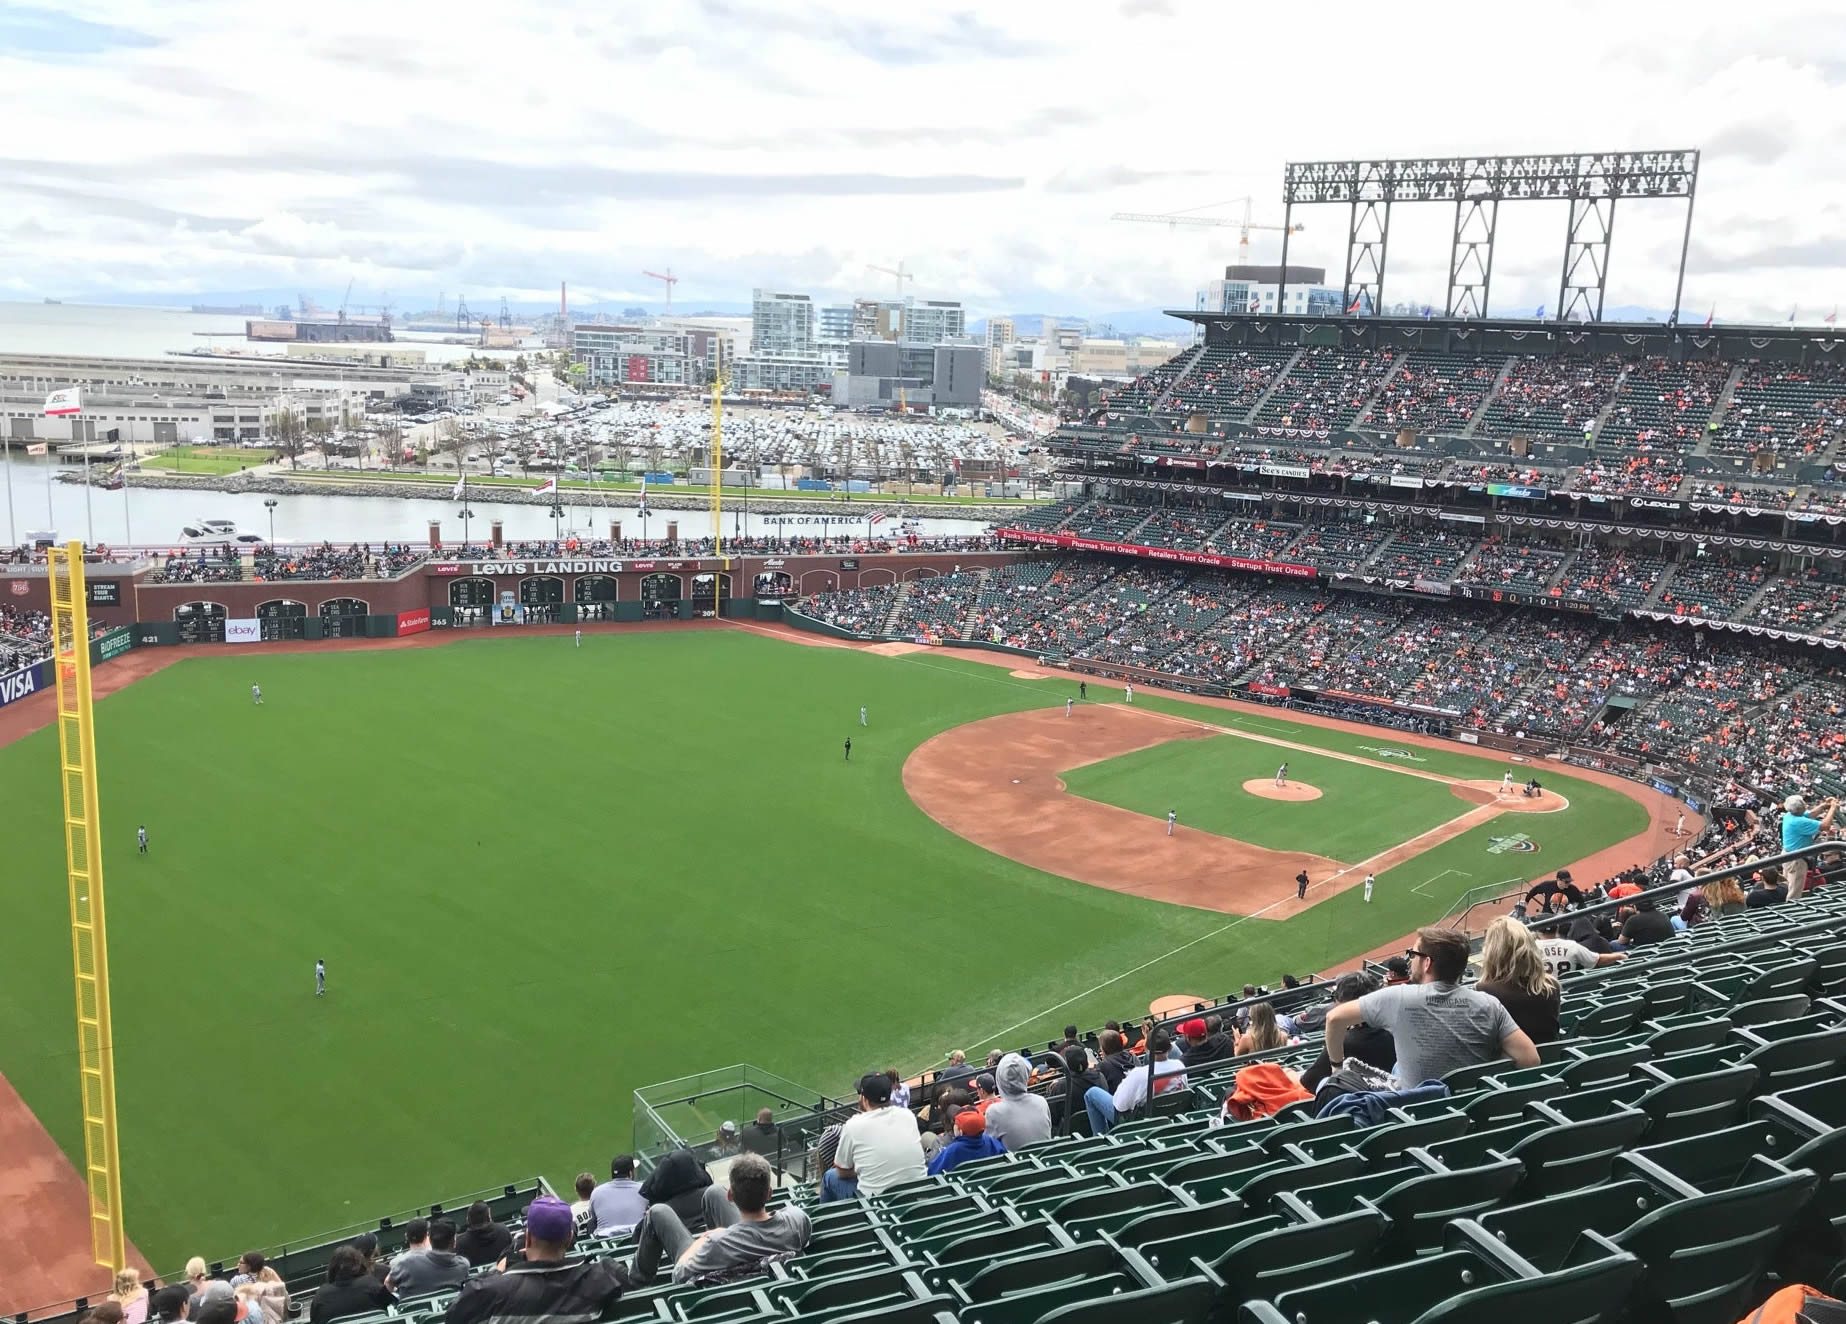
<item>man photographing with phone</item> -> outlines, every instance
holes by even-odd
[[[1782,848],[1785,853],[1808,848],[1830,830],[1839,805],[1837,796],[1819,803],[1820,815],[1817,819],[1808,815],[1806,802],[1801,795],[1792,795],[1784,801],[1784,812],[1781,822]],[[1791,902],[1797,899],[1804,889],[1808,871],[1807,859],[1787,861],[1782,867],[1787,886],[1787,899]]]

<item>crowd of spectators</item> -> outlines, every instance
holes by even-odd
[[[0,602],[0,675],[31,665],[51,654],[51,618],[47,612],[18,608]]]
[[[1761,562],[1738,563],[1717,555],[1705,557],[1692,556],[1679,564],[1657,599],[1658,609],[1680,615],[1710,619],[1727,620],[1744,606],[1768,578],[1768,570]]]
[[[1487,437],[1534,435],[1581,441],[1588,438],[1600,413],[1612,398],[1621,363],[1613,357],[1578,358],[1560,355],[1517,356],[1507,369],[1505,379],[1476,426],[1476,435]]]
[[[1271,584],[1233,604],[1209,629],[1183,642],[1161,661],[1161,669],[1189,679],[1230,685],[1328,606],[1332,599],[1316,588],[1288,584]]]
[[[1476,544],[1475,537],[1439,529],[1399,530],[1367,568],[1369,573],[1389,578],[1447,580],[1468,556]]]
[[[1783,573],[1775,577],[1751,607],[1746,620],[1751,623],[1813,636],[1840,637],[1840,628],[1827,629],[1830,619],[1846,608],[1846,582],[1834,574],[1825,573],[1816,565],[1803,570]]]
[[[1846,366],[1819,363],[1810,365],[1754,364],[1747,366],[1732,394],[1731,403],[1711,441],[1711,450],[1730,453],[1750,453],[1766,450],[1782,455],[1816,457],[1830,448],[1846,422]]]
[[[1412,352],[1406,361],[1386,383],[1365,422],[1365,426],[1398,429],[1408,428],[1420,432],[1460,432],[1470,421],[1496,380],[1503,360],[1429,351]]]
[[[178,551],[168,557],[163,565],[154,569],[148,577],[151,583],[203,583],[240,582],[243,577],[242,562],[236,553],[228,549],[201,547],[187,551]]]
[[[414,548],[406,544],[383,544],[376,549],[370,544],[351,543],[343,549],[325,542],[318,547],[280,549],[268,547],[259,548],[252,556],[253,575],[259,581],[282,580],[354,580],[368,578],[392,578],[428,558],[428,550]]]
[[[1674,498],[1685,478],[1684,462],[1677,457],[1655,456],[1637,454],[1625,457],[1597,458],[1587,462],[1571,474],[1567,480],[1568,491],[1608,495],[1631,495]]]
[[[1492,535],[1483,540],[1476,555],[1455,577],[1456,581],[1535,594],[1545,590],[1569,557],[1569,552],[1551,544]]]
[[[1450,461],[1442,477],[1450,484],[1481,485],[1492,483],[1549,489],[1559,486],[1564,476],[1562,470],[1542,468],[1528,463],[1516,464],[1502,462],[1455,459]]]
[[[1700,478],[1693,481],[1687,500],[1691,503],[1743,508],[1752,511],[1785,510],[1794,504],[1795,488],[1788,486],[1770,486],[1758,484],[1739,484]]]
[[[1395,354],[1382,350],[1350,351],[1315,346],[1304,351],[1298,361],[1280,381],[1254,416],[1255,423],[1317,431],[1337,430],[1349,426],[1367,404],[1395,360]]]
[[[1287,349],[1210,347],[1173,392],[1166,409],[1178,413],[1202,413],[1212,418],[1242,420],[1270,387],[1295,352]]]
[[[1632,364],[1624,374],[1614,402],[1596,436],[1597,447],[1628,450],[1686,452],[1698,445],[1711,425],[1716,406],[1734,365],[1729,362],[1711,359],[1677,363],[1655,355]]]
[[[1566,566],[1556,586],[1557,596],[1576,602],[1612,604],[1624,608],[1638,608],[1649,596],[1667,568],[1667,560],[1655,554],[1631,548],[1617,548],[1597,544],[1581,548]]]
[[[1372,524],[1359,520],[1330,520],[1310,525],[1291,549],[1291,555],[1328,573],[1356,571],[1382,546],[1391,533],[1390,525],[1380,523]]]
[[[884,625],[890,614],[898,589],[898,585],[880,585],[843,590],[814,596],[806,600],[803,611],[827,624],[854,634],[881,635],[885,633]]]
[[[1253,679],[1272,686],[1298,685],[1386,698],[1390,684],[1376,665],[1380,654],[1378,642],[1393,632],[1413,608],[1409,601],[1344,594],[1335,598],[1265,659]]]

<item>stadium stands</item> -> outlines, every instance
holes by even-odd
[[[1475,556],[1456,576],[1457,581],[1536,594],[1546,591],[1570,555],[1565,550],[1543,543],[1513,540],[1496,535],[1484,540]]]
[[[1707,359],[1677,364],[1656,355],[1633,364],[1625,371],[1614,402],[1596,437],[1598,449],[1683,452],[1691,450],[1703,440],[1723,390],[1733,369],[1729,362]]]
[[[1353,353],[1318,347],[1306,350],[1281,379],[1254,416],[1252,422],[1316,431],[1344,428],[1356,419],[1396,363],[1395,356],[1385,352]]]
[[[1621,362],[1611,357],[1519,356],[1507,367],[1505,377],[1475,427],[1476,434],[1487,437],[1535,436],[1580,440],[1592,433],[1597,419],[1612,398]]]
[[[1466,428],[1497,379],[1504,360],[1435,352],[1421,351],[1412,353],[1384,387],[1361,426],[1390,429],[1410,428],[1416,431],[1460,433]]]
[[[1846,418],[1846,371],[1834,364],[1796,368],[1784,365],[1748,364],[1733,391],[1731,403],[1710,443],[1713,451],[1745,453],[1767,450],[1782,456],[1819,457],[1831,447]]]
[[[1168,407],[1174,413],[1202,413],[1211,418],[1243,421],[1295,355],[1294,349],[1229,349],[1207,348],[1195,366],[1174,391]]]

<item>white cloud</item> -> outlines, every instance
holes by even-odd
[[[1258,219],[1277,222],[1283,162],[1328,157],[1706,145],[1685,304],[1729,317],[1784,317],[1791,302],[1839,303],[1846,267],[1839,222],[1846,199],[1846,39],[1830,2],[1778,3],[1740,30],[1734,9],[1710,3],[1563,4],[1539,14],[1434,0],[1391,12],[1355,3],[1263,8],[1203,0],[1030,0],[889,10],[848,0],[662,0],[646,5],[330,1],[308,8],[233,0],[104,0],[29,8],[1,3],[0,66],[9,206],[0,213],[7,289],[67,297],[128,291],[368,286],[409,305],[461,288],[478,299],[552,291],[563,278],[586,299],[657,300],[642,268],[679,273],[675,304],[743,300],[758,283],[837,297],[889,288],[867,265],[908,262],[924,295],[961,295],[983,311],[1093,312],[1190,304],[1195,288],[1235,255],[1234,231],[1178,232],[1109,222],[1113,210],[1169,211],[1251,194]],[[1683,211],[1667,204],[1626,207],[1616,224],[1610,303],[1669,303]],[[1562,219],[1542,208],[1507,208],[1495,270],[1495,311],[1555,302]],[[1386,294],[1439,302],[1446,272],[1448,209],[1399,209]],[[1340,273],[1346,215],[1330,207],[1306,212],[1290,258]],[[1259,232],[1251,256],[1274,261],[1277,237]]]

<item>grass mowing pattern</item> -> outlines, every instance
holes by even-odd
[[[1357,863],[1473,809],[1442,783],[1231,736],[1217,736],[1201,740],[1178,740],[1065,772],[1064,781],[1070,792],[1162,820],[1171,808],[1186,826],[1276,850],[1308,850],[1345,863]],[[1324,792],[1318,800],[1283,803],[1243,791],[1241,783],[1252,778],[1270,780],[1283,760],[1289,764],[1289,780],[1309,783]]]
[[[1001,1040],[1007,1048],[1044,1041],[1068,1020],[1092,1025],[1174,991],[1213,994],[1350,957],[1441,913],[1455,891],[1420,893],[1388,874],[1371,908],[1346,893],[1286,923],[1243,921],[1091,888],[1016,865],[936,827],[904,794],[899,771],[910,750],[938,731],[1004,711],[1061,704],[1071,681],[1030,682],[934,653],[897,658],[787,644],[739,631],[568,636],[479,638],[430,649],[201,658],[176,665],[98,704],[127,1229],[160,1270],[272,1243],[539,1171],[561,1186],[628,1145],[634,1086],[742,1060],[836,1093],[869,1067],[918,1068],[1035,1015]],[[65,1149],[80,1157],[69,946],[53,731],[0,750],[8,906],[0,940],[0,1067]],[[1572,857],[1636,830],[1637,806],[1632,811],[1574,825]],[[314,958],[328,960],[329,996],[312,997]],[[148,824],[152,854],[135,855],[135,825]],[[1574,811],[1600,788],[1569,782]],[[1210,722],[1234,714],[1162,702]],[[1062,1004],[1125,971],[1154,966]]]

